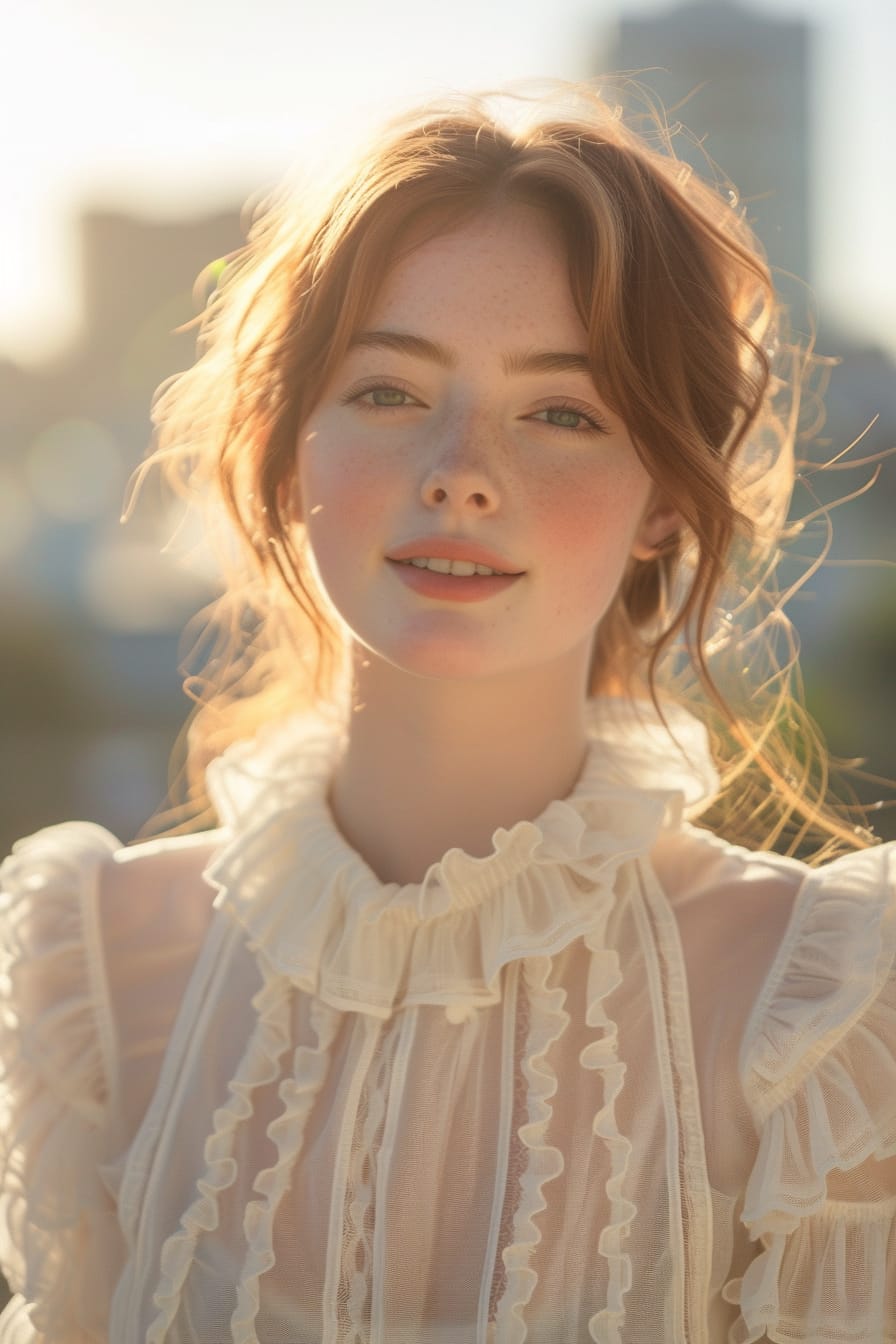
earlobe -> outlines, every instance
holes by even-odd
[[[650,507],[641,522],[631,553],[634,558],[640,560],[651,560],[664,551],[669,549],[676,543],[683,520],[678,510],[671,505],[659,503]]]

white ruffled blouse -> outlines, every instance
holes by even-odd
[[[108,832],[83,822],[51,827],[19,843],[3,867],[0,1262],[15,1294],[0,1318],[0,1344],[575,1344],[743,1344],[757,1340],[894,1344],[896,1325],[896,847],[878,846],[811,872],[795,861],[733,847],[691,823],[717,785],[702,729],[682,711],[671,715],[677,746],[656,719],[596,702],[587,762],[571,796],[493,836],[493,853],[480,859],[453,848],[415,885],[382,884],[336,829],[325,796],[342,737],[324,724],[297,721],[224,753],[208,774],[221,829],[123,850]]]

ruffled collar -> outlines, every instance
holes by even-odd
[[[553,954],[602,919],[623,885],[629,860],[648,851],[661,827],[702,810],[719,787],[703,726],[686,711],[674,705],[664,710],[671,734],[651,706],[607,698],[589,702],[589,745],[583,769],[569,797],[551,802],[537,818],[494,831],[492,853],[481,858],[453,848],[429,868],[419,884],[382,883],[336,827],[327,802],[328,784],[346,739],[339,723],[297,717],[231,747],[208,768],[207,788],[229,838],[206,870],[206,879],[219,891],[214,904],[243,926],[250,948],[275,972],[335,1006],[387,1016],[399,1005],[443,1002],[451,1012],[499,1000],[498,974],[505,963],[523,956]]]

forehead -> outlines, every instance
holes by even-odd
[[[440,231],[437,220],[416,228],[404,239],[376,294],[365,325],[383,326],[392,321],[433,323],[445,326],[457,321],[494,319],[530,326],[542,336],[552,331],[584,338],[584,330],[573,301],[569,280],[569,261],[561,230],[545,210],[524,203],[510,203],[481,212],[461,223]]]

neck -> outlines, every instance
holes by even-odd
[[[458,847],[477,858],[491,853],[493,831],[539,815],[553,799],[567,797],[581,772],[586,750],[584,677],[582,668],[546,666],[491,679],[446,681],[409,675],[372,657],[358,661],[353,711],[349,720],[347,748],[334,773],[329,799],[335,820],[344,835],[382,882],[415,883],[451,848]]]

